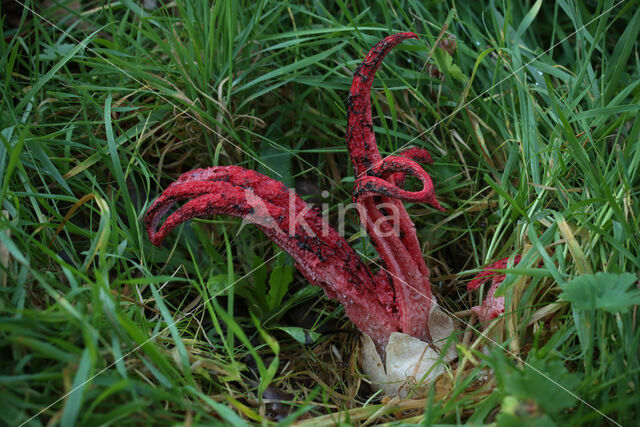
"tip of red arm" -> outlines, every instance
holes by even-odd
[[[418,39],[418,35],[412,32],[402,32],[395,35],[403,37],[405,38],[409,38]]]

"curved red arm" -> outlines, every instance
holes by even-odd
[[[407,32],[390,35],[375,45],[355,72],[348,99],[346,143],[357,174],[353,196],[359,208],[361,221],[365,226],[372,242],[380,256],[380,261],[389,278],[397,296],[402,332],[427,341],[430,337],[428,322],[431,304],[434,300],[429,279],[429,271],[426,266],[413,224],[401,201],[426,202],[439,210],[443,210],[436,198],[431,178],[415,160],[431,163],[431,158],[425,150],[417,148],[405,151],[399,156],[392,156],[382,159],[376,143],[372,122],[370,92],[375,74],[383,59],[392,47],[405,40],[418,37],[413,33]],[[407,173],[421,180],[424,189],[416,192],[405,191],[401,186]]]
[[[187,172],[168,187],[151,205],[144,218],[146,230],[152,243],[158,246],[172,229],[191,218],[223,214],[239,217],[257,226],[277,245],[292,256],[298,269],[312,284],[322,287],[328,297],[338,300],[345,308],[346,314],[360,330],[369,335],[383,349],[390,334],[400,329],[393,290],[387,282],[376,282],[370,271],[342,236],[341,236],[298,196],[281,183],[257,172],[234,166],[219,166]],[[176,203],[187,201],[167,217],[161,225],[162,219]]]
[[[375,72],[390,49],[405,39],[418,37],[412,33],[400,33],[388,37],[375,45],[355,72],[353,82],[349,93],[346,142],[357,173],[354,195],[360,216],[379,255],[384,268],[374,276],[346,241],[300,198],[282,184],[256,172],[233,166],[223,166],[194,170],[183,175],[156,199],[145,215],[145,226],[152,242],[158,246],[174,227],[194,217],[224,214],[236,216],[256,225],[272,240],[295,259],[297,267],[312,284],[322,287],[328,296],[341,302],[349,318],[365,333],[371,336],[380,350],[384,349],[391,333],[397,330],[424,340],[430,338],[428,322],[432,298],[429,276],[414,227],[401,201],[426,202],[438,209],[443,209],[436,199],[431,178],[416,162],[430,163],[432,159],[425,150],[416,148],[382,159],[376,145],[371,116],[370,90]],[[416,192],[405,191],[401,185],[408,173],[423,182],[423,189]],[[160,225],[164,217],[178,201],[184,203]]]
[[[499,297],[495,297],[495,292],[505,279],[507,275],[494,271],[500,269],[507,269],[509,257],[506,257],[487,266],[467,284],[468,290],[472,291],[477,289],[489,280],[492,279],[492,285],[487,292],[487,295],[482,305],[472,307],[472,311],[476,314],[480,322],[483,323],[496,318],[504,313],[504,296]],[[513,262],[514,267],[521,261],[521,255],[515,255]]]

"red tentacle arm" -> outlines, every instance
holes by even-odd
[[[415,229],[405,209],[399,209],[400,215],[400,234],[403,242],[419,267],[423,275],[428,276],[429,272],[426,267],[422,258],[422,251],[419,242],[417,238]],[[433,162],[431,157],[427,150],[421,148],[413,147],[399,152],[399,155],[420,163],[429,164]],[[395,172],[390,175],[388,179],[399,187],[403,187],[406,174],[403,172]],[[402,202],[395,201],[399,206]]]
[[[346,138],[349,152],[357,175],[363,174],[375,163],[381,159],[376,143],[371,116],[371,106],[370,93],[375,73],[386,55],[392,48],[404,40],[418,37],[415,33],[407,32],[390,35],[376,44],[370,51],[354,73],[354,77],[347,101],[347,131]]]
[[[396,299],[401,332],[423,340],[428,340],[430,336],[427,322],[433,297],[431,291],[427,268],[422,259],[420,251],[412,253],[398,236],[405,225],[401,223],[399,227],[391,220],[380,211],[373,198],[369,197],[358,202],[358,209],[361,221],[365,226],[372,242],[380,257],[383,270],[377,275],[381,278],[387,276],[391,283]],[[388,199],[386,204],[386,209],[400,212],[404,209],[400,201]],[[415,261],[417,255],[425,270],[419,268],[420,264]],[[385,201],[378,206],[385,206]],[[415,233],[412,227],[413,237]]]
[[[301,199],[282,184],[256,172],[233,166],[195,170],[184,175],[166,189],[154,202],[145,215],[145,226],[152,242],[158,246],[174,227],[192,218],[220,214],[236,216],[256,225],[274,242],[293,257],[299,270],[312,284],[322,287],[328,297],[338,300],[344,307],[347,315],[359,329],[370,335],[379,348],[384,348],[390,334],[395,331],[401,331],[393,291],[388,283],[376,283],[370,271],[344,239],[312,209]],[[158,229],[163,216],[179,201],[187,201],[168,217]]]
[[[430,176],[415,162],[409,159],[398,156],[388,156],[380,161],[372,167],[371,172],[375,176],[363,176],[356,180],[355,186],[353,192],[354,200],[363,197],[378,195],[383,195],[395,199],[413,202],[425,202],[440,210],[444,210],[436,199],[435,195],[434,186]],[[423,185],[423,190],[416,192],[411,192],[403,189],[392,182],[380,177],[392,173],[400,173],[409,174],[416,177],[422,181]]]
[[[396,296],[402,331],[424,341],[430,338],[428,323],[430,308],[433,297],[429,280],[429,272],[424,261],[414,226],[401,201],[426,202],[438,209],[443,210],[436,198],[431,178],[415,161],[430,163],[432,158],[425,150],[417,148],[407,150],[399,156],[392,156],[382,159],[377,147],[372,122],[370,93],[375,72],[390,49],[404,40],[418,37],[412,33],[401,33],[389,36],[374,46],[355,72],[347,103],[348,110],[346,140],[349,152],[357,174],[353,195],[358,206],[361,220],[365,226],[372,242],[379,254],[383,267],[387,270]],[[424,189],[413,193],[401,187],[407,173],[421,180]]]
[[[411,147],[411,148],[404,150],[399,153],[399,156],[401,156],[419,163],[425,164],[429,164],[434,163],[430,155],[427,150],[421,148],[415,147]],[[399,187],[403,187],[406,174],[402,172],[397,172],[390,175],[388,179]],[[387,178],[386,175],[382,177]]]
[[[430,164],[434,162],[428,151],[422,148],[416,147],[411,147],[400,152],[399,155],[406,158],[410,159],[416,162],[426,164]]]
[[[472,307],[472,312],[476,314],[480,322],[483,323],[496,318],[504,313],[504,296],[500,297],[495,297],[495,292],[505,279],[507,275],[495,271],[507,268],[509,258],[505,258],[485,267],[467,286],[470,291],[476,290],[483,284],[492,279],[492,284],[482,305]],[[515,267],[520,261],[522,256],[518,255],[514,257],[513,264]]]

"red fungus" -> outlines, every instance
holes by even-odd
[[[354,198],[361,218],[385,268],[374,276],[346,241],[297,195],[281,183],[256,172],[235,166],[221,166],[195,170],[184,174],[155,200],[145,215],[145,225],[152,243],[159,246],[168,233],[177,225],[197,216],[224,214],[240,217],[256,225],[274,242],[293,257],[300,272],[313,284],[322,287],[328,297],[338,300],[345,308],[346,314],[361,331],[371,336],[379,350],[384,350],[391,332],[403,332],[422,340],[430,339],[428,323],[432,299],[428,270],[425,264],[414,227],[401,201],[426,202],[438,209],[443,210],[436,199],[431,178],[416,161],[428,163],[432,160],[425,150],[417,148],[406,150],[398,156],[381,157],[376,144],[371,117],[370,91],[374,75],[382,60],[391,48],[407,38],[418,38],[414,33],[400,33],[386,38],[374,46],[355,72],[348,100],[346,143],[358,177],[354,186]],[[419,178],[424,188],[414,193],[401,188],[407,174]],[[176,202],[187,201],[166,219],[158,230],[160,221]],[[388,212],[392,212],[396,218],[389,218]]]
[[[145,225],[151,241],[156,245],[160,245],[165,236],[177,225],[197,216],[224,214],[241,217],[257,226],[273,241],[294,258],[298,270],[313,284],[322,287],[329,298],[336,299],[344,306],[347,315],[361,331],[368,334],[380,345],[384,345],[391,332],[400,331],[394,311],[392,291],[389,286],[375,283],[371,273],[345,239],[341,236],[298,196],[283,184],[257,172],[234,166],[218,166],[189,172],[183,175],[157,198],[147,212],[145,218]],[[190,200],[169,216],[161,227],[157,229],[160,220],[175,203],[184,200]]]
[[[438,209],[443,210],[436,199],[431,178],[413,158],[430,163],[431,159],[425,150],[415,149],[405,152],[403,156],[392,156],[382,159],[376,144],[371,114],[370,92],[375,72],[390,49],[405,39],[418,37],[413,33],[400,33],[389,36],[375,45],[355,72],[347,103],[347,128],[346,139],[348,148],[357,176],[354,188],[354,199],[358,204],[361,220],[365,226],[373,244],[380,256],[384,269],[389,272],[386,276],[394,290],[400,314],[400,324],[403,332],[423,340],[429,340],[428,318],[433,299],[429,279],[429,272],[425,264],[413,225],[401,201],[426,202]],[[423,190],[416,192],[410,192],[400,187],[407,173],[421,179]],[[393,211],[397,225],[387,219],[380,206]]]
[[[504,258],[484,268],[467,286],[470,291],[475,290],[492,278],[492,284],[482,305],[472,307],[473,313],[477,315],[479,321],[483,323],[493,319],[504,313],[504,297],[495,297],[496,290],[505,279],[507,275],[499,273],[493,270],[503,269],[507,268],[509,258]],[[522,256],[518,255],[514,257],[513,264],[515,267],[520,261]]]

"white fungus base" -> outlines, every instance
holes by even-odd
[[[429,327],[433,340],[432,345],[403,333],[395,332],[391,334],[385,352],[385,362],[384,365],[372,339],[367,335],[362,335],[359,361],[363,372],[369,379],[374,390],[383,390],[384,395],[405,398],[412,390],[420,394],[421,389],[426,391],[436,378],[443,373],[445,368],[444,363],[454,360],[456,356],[455,345],[450,344],[446,355],[441,356],[440,352],[454,329],[452,320],[434,303],[431,310],[429,321]]]

